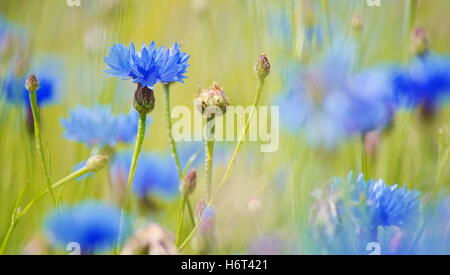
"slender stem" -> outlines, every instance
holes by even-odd
[[[136,169],[140,153],[141,152],[145,134],[146,122],[147,113],[139,113],[138,129],[133,156],[132,155],[132,160],[129,171],[128,180],[125,192],[125,198],[122,207],[120,221],[119,226],[119,230],[117,238],[116,250],[116,254],[118,254],[120,244],[122,243],[122,238],[124,222],[126,209],[128,208],[129,195],[131,186],[133,182]]]
[[[414,27],[416,15],[417,7],[417,0],[410,0],[409,3],[409,32]]]
[[[190,218],[192,225],[193,226],[195,227],[196,223],[195,220],[195,216],[194,218],[192,207],[189,199],[187,199],[187,205]]]
[[[219,185],[218,186],[217,190],[214,195],[207,203],[208,206],[211,206],[218,194],[219,194],[220,190],[227,181],[235,162],[237,158],[238,153],[242,145],[244,139],[248,131],[250,122],[255,110],[258,105],[260,98],[264,85],[264,78],[258,77],[257,87],[257,91],[255,96],[254,101],[252,106],[254,107],[245,126],[244,131],[241,132],[241,135],[236,146],[231,159],[227,167]],[[200,217],[196,224],[194,228],[179,247],[179,250],[182,251],[195,235],[199,228],[202,222],[203,218],[204,217]]]
[[[165,110],[167,129],[168,135],[172,153],[172,157],[174,158],[179,176],[180,180],[182,180],[184,175],[183,174],[183,170],[180,162],[179,157],[176,146],[176,144],[171,132],[172,128],[171,112],[170,103],[170,84],[163,84],[166,104],[166,106]],[[180,232],[182,227],[183,219],[181,215],[184,211],[185,204],[183,203],[181,212],[180,214],[180,222],[178,226],[178,232]],[[189,212],[190,216],[193,216],[192,210],[193,209],[189,208]],[[190,205],[189,197],[184,199],[188,201],[188,205]]]
[[[33,206],[36,203],[44,197],[54,189],[58,187],[73,181],[78,178],[89,172],[86,167],[84,167],[74,172],[68,176],[55,183],[49,188],[41,192],[38,196],[33,199],[17,214],[17,207],[15,207],[14,211],[11,217],[11,221],[6,234],[2,241],[2,244],[0,248],[0,255],[3,255],[4,251],[9,240],[15,228],[19,222],[27,213]]]
[[[54,189],[64,185],[73,181],[89,172],[87,168],[85,167],[84,167],[74,172],[62,179],[52,185],[52,189]],[[45,195],[49,193],[51,189],[47,188],[47,189],[43,191],[35,198],[28,203],[17,216],[17,220],[23,217],[35,203],[42,199]]]
[[[0,249],[0,255],[4,255],[4,251],[9,240],[17,224],[17,222],[13,220],[11,220],[11,221],[5,236],[3,239]]]
[[[47,185],[48,189],[49,188],[52,200],[55,207],[57,206],[57,201],[55,196],[51,185],[51,181],[44,153],[41,139],[40,128],[39,111],[37,103],[37,96],[36,91],[29,91],[29,98],[31,106],[33,116],[34,124],[34,129],[35,143],[38,153],[40,157],[41,164],[43,168]]]
[[[206,202],[210,201],[212,193],[212,171],[213,159],[214,141],[214,137],[215,129],[214,122],[215,124],[214,118],[208,118],[207,121],[207,137],[205,141],[205,149],[206,153],[205,162],[205,172],[206,194]],[[209,127],[211,127],[211,130],[209,130]]]
[[[183,178],[183,170],[182,170],[175,142],[173,138],[171,130],[172,128],[171,114],[170,103],[170,99],[169,84],[165,84],[164,86],[163,84],[164,89],[166,104],[166,108],[165,112],[167,125],[167,129],[171,148],[172,152],[172,155],[176,163],[177,170],[179,175],[180,179]]]
[[[130,168],[128,178],[127,187],[127,191],[131,186],[133,181],[140,153],[141,152],[145,134],[146,122],[147,113],[141,113],[140,115],[139,113],[138,131],[134,151]]]
[[[257,86],[257,90],[252,107],[253,106],[252,110],[246,123],[245,127],[241,133],[234,151],[230,161],[219,184],[216,192],[214,197],[211,199],[214,200],[216,196],[220,191],[220,190],[227,181],[231,173],[231,171],[237,159],[237,156],[243,144],[246,135],[247,135],[250,123],[251,120],[258,105],[260,98],[264,85],[264,78],[258,78]]]
[[[176,241],[176,246],[180,246],[179,245],[181,238],[182,231],[182,227],[184,216],[184,212],[187,196],[185,195],[183,195],[181,201],[180,207],[178,229]]]

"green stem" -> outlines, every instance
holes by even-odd
[[[218,186],[217,190],[214,195],[207,203],[208,207],[211,206],[218,194],[219,194],[220,190],[227,181],[235,162],[237,158],[238,153],[242,145],[244,139],[248,131],[250,122],[253,116],[255,110],[258,105],[260,98],[264,85],[264,78],[258,77],[257,87],[257,91],[255,96],[254,101],[252,106],[254,107],[245,126],[244,131],[242,132],[234,151],[232,157]],[[194,228],[179,247],[179,250],[182,251],[192,239],[195,235],[199,228],[202,222],[203,218],[204,217],[200,217],[196,224]]]
[[[185,195],[183,195],[181,201],[180,207],[178,229],[176,241],[176,246],[180,246],[179,245],[181,238],[182,231],[182,227],[184,216],[184,212],[187,196]]]
[[[211,127],[211,130],[207,129],[207,138],[205,141],[205,149],[206,153],[205,164],[205,173],[206,193],[206,202],[210,201],[212,193],[212,171],[213,159],[214,141],[214,137],[215,129],[214,122],[215,124],[214,118],[208,118],[207,121],[207,127]]]
[[[131,186],[133,182],[138,161],[140,153],[141,152],[145,134],[146,123],[147,113],[139,113],[138,129],[133,156],[132,157],[132,161],[130,166],[127,184],[125,192],[125,198],[122,207],[119,228],[118,236],[117,237],[116,254],[118,254],[120,244],[122,243],[122,237],[125,215],[126,210],[128,207],[129,195]]]
[[[176,144],[171,132],[172,128],[171,112],[170,101],[170,84],[164,84],[163,87],[164,87],[164,91],[166,104],[165,112],[167,128],[168,135],[173,158],[174,158],[179,176],[180,180],[183,180],[183,176],[184,176],[182,167],[180,162],[179,157],[176,146]],[[179,233],[182,227],[183,220],[180,216],[180,221],[178,229]],[[190,216],[193,216],[192,210],[190,207],[189,211]],[[184,203],[181,208],[183,209],[181,211],[183,214],[185,205]],[[189,198],[186,198],[189,206],[190,204]],[[181,217],[181,213],[180,214]]]
[[[48,188],[40,193],[38,196],[33,199],[17,214],[17,207],[15,207],[13,214],[12,213],[10,224],[6,234],[2,241],[2,244],[0,248],[0,255],[3,255],[4,251],[9,240],[15,228],[19,222],[28,212],[33,206],[36,203],[44,197],[54,189],[61,186],[73,181],[78,178],[89,172],[85,166],[57,182],[52,185],[51,188]]]
[[[195,216],[194,218],[192,207],[189,199],[187,199],[187,205],[190,218],[192,225],[193,226],[195,227],[196,223],[195,220]]]
[[[130,168],[129,173],[127,185],[127,191],[129,190],[133,182],[136,169],[140,153],[141,152],[145,134],[146,122],[147,113],[141,113],[139,114],[138,131],[134,151]]]
[[[8,230],[6,233],[5,237],[3,239],[2,244],[0,248],[0,255],[4,255],[4,251],[9,240],[18,222],[11,220]]]
[[[219,192],[220,190],[227,181],[231,173],[231,171],[237,159],[237,156],[243,144],[246,135],[247,135],[250,123],[251,120],[258,105],[260,98],[264,85],[264,78],[258,78],[257,86],[257,90],[252,107],[253,107],[245,126],[245,127],[241,133],[234,151],[230,161],[219,184],[215,195],[208,204],[212,203],[212,202]]]
[[[180,178],[181,180],[183,177],[183,171],[180,162],[176,146],[175,141],[173,138],[171,130],[172,128],[171,114],[170,103],[170,97],[169,84],[165,84],[164,86],[163,84],[164,90],[166,103],[166,107],[165,111],[167,126],[168,134],[173,157],[176,163],[176,167]]]
[[[410,0],[409,7],[409,31],[411,31],[411,30],[414,26],[416,16],[417,6],[417,0]]]
[[[39,111],[37,103],[37,96],[36,91],[29,91],[29,98],[33,116],[34,122],[34,128],[35,142],[36,148],[40,157],[41,164],[43,168],[47,185],[48,189],[49,188],[52,200],[55,207],[57,206],[57,201],[55,196],[51,185],[51,181],[44,153],[41,139],[40,128]]]

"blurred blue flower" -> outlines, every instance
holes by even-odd
[[[133,110],[126,114],[113,115],[110,106],[97,105],[91,108],[79,106],[71,111],[69,118],[63,118],[61,122],[65,130],[64,137],[68,139],[84,143],[88,146],[95,146],[102,147],[106,145],[114,146],[119,142],[131,143],[135,139],[137,131],[137,126],[138,114]]]
[[[182,82],[186,78],[185,74],[187,71],[189,55],[181,52],[178,44],[176,42],[171,48],[159,47],[158,49],[153,41],[148,46],[143,43],[141,52],[137,51],[133,43],[128,48],[122,44],[115,44],[110,48],[109,55],[104,58],[105,63],[110,67],[105,71],[112,76],[116,76],[125,79],[133,79],[135,83],[139,83],[143,86],[147,86],[151,89],[158,82],[166,83],[177,82]]]
[[[74,242],[79,243],[82,253],[91,254],[100,251],[112,249],[118,239],[120,219],[121,219],[121,211],[114,206],[96,201],[86,201],[71,207],[62,207],[48,216],[46,222],[46,230],[50,238],[59,246],[66,247],[69,243]]]
[[[319,245],[317,253],[342,254],[369,254],[371,250],[367,247],[369,243],[376,242],[381,245],[381,254],[415,254],[414,240],[417,235],[417,226],[420,219],[420,208],[419,191],[409,191],[404,187],[400,188],[396,185],[392,186],[387,185],[381,180],[372,180],[365,181],[361,173],[356,179],[351,171],[347,179],[335,178],[332,184],[326,190],[318,190],[313,194],[316,202],[312,205],[310,214],[311,232],[316,238]]]
[[[8,76],[3,83],[3,90],[6,101],[12,104],[24,104],[28,106],[30,105],[29,98],[29,93],[26,89],[24,85],[26,77],[22,77],[18,78],[13,76]],[[55,82],[52,78],[45,75],[38,75],[39,81],[39,89],[36,91],[37,95],[37,102],[39,106],[52,103],[55,97],[56,91]]]
[[[332,148],[345,139],[387,125],[392,115],[392,90],[390,86],[390,79],[389,70],[382,68],[375,68],[358,73],[353,73],[353,68],[355,56],[355,49],[353,41],[342,41],[333,45],[319,62],[302,69],[294,66],[285,76],[286,92],[275,98],[275,104],[279,105],[282,125],[285,129],[294,133],[301,132],[305,133],[310,144],[327,148]]]
[[[423,254],[430,254],[435,255],[439,254],[444,255],[448,255],[450,248],[450,197],[439,196],[435,199],[428,202],[424,208],[424,221],[422,226],[417,229],[420,231],[420,239],[418,242],[418,253]]]
[[[410,107],[422,106],[429,110],[433,110],[439,107],[443,103],[450,99],[450,57],[444,56],[431,53],[426,54],[415,57],[408,66],[407,68],[397,71],[394,77],[393,82],[396,100],[400,105]]]
[[[414,190],[409,192],[404,185],[401,189],[396,185],[391,186],[384,183],[383,180],[370,180],[366,181],[361,173],[356,179],[351,172],[346,181],[339,179],[334,180],[333,188],[343,190],[348,193],[350,199],[356,203],[352,213],[370,228],[377,228],[378,226],[387,227],[391,226],[404,227],[414,224],[419,215],[420,202],[419,197],[420,193]]]
[[[144,198],[152,194],[155,194],[163,196],[172,196],[178,194],[179,178],[173,159],[168,156],[155,153],[142,153],[136,168],[135,177],[132,186],[133,191],[138,198]],[[117,186],[125,186],[128,179],[128,175],[132,157],[132,152],[125,151],[127,152],[121,152],[115,155],[114,160],[110,168],[110,172],[113,183]]]

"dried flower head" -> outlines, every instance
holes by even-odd
[[[226,111],[227,107],[229,104],[228,99],[225,94],[223,90],[218,83],[214,82],[211,87],[199,92],[195,98],[194,102],[197,108],[205,117],[210,118],[213,116],[218,116],[223,115]]]

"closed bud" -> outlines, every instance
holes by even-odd
[[[427,53],[430,47],[430,43],[428,33],[423,27],[417,27],[413,32],[411,38],[411,49],[413,53],[419,56],[423,55],[423,54]]]
[[[194,102],[197,108],[201,114],[208,118],[212,118],[214,114],[214,116],[218,116],[223,115],[226,111],[227,107],[229,104],[228,99],[225,94],[223,90],[218,83],[214,82],[209,88],[199,92],[195,98]]]
[[[261,54],[256,62],[255,66],[255,70],[256,74],[259,78],[265,79],[270,73],[271,66],[268,58],[265,54]]]
[[[364,26],[364,22],[363,18],[360,13],[356,13],[352,15],[351,22],[351,27],[353,31],[357,34],[360,34],[363,30]]]
[[[135,92],[134,97],[134,102],[133,104],[135,109],[141,114],[147,114],[151,112],[153,110],[155,106],[155,102],[154,91],[148,87],[147,86],[143,87],[141,86],[143,85],[139,84]]]
[[[95,155],[88,159],[88,160],[86,164],[86,169],[90,172],[96,172],[102,169],[106,164],[108,160],[108,157],[103,155]]]
[[[36,76],[37,75],[31,74],[26,80],[25,85],[26,89],[30,92],[35,92],[39,87],[39,81]]]
[[[195,169],[191,169],[186,175],[182,181],[181,182],[179,188],[180,191],[183,195],[188,196],[194,192],[196,185],[196,171]]]

